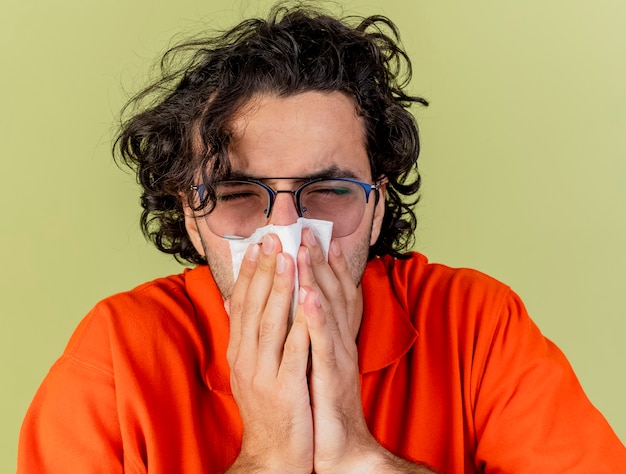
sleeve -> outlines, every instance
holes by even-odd
[[[76,330],[63,356],[53,365],[36,394],[27,413],[21,429],[18,450],[18,473],[65,473],[70,472],[93,473],[115,473],[124,471],[122,443],[116,405],[115,383],[111,367],[107,362],[108,345],[105,328],[91,327],[90,334],[99,334],[100,341],[95,344],[83,344],[89,346],[87,351],[81,352],[79,348],[88,326],[93,326],[93,319],[88,316]]]
[[[559,472],[576,473],[607,473],[626,472],[626,449],[601,414],[589,401],[565,356],[553,343],[544,337],[529,317],[520,299],[510,291],[498,318],[477,336],[473,375],[474,393],[474,419],[477,443],[475,465],[478,472],[495,473]]]

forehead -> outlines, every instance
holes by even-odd
[[[274,95],[260,95],[249,101],[234,118],[231,123],[231,142],[229,148],[229,156],[233,171],[259,177],[304,176],[313,175],[325,169],[339,169],[366,179],[371,175],[366,146],[365,132],[363,119],[358,115],[353,99],[340,92],[329,92],[308,91],[299,94],[282,97]]]

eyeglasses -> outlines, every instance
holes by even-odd
[[[380,186],[346,178],[321,178],[308,181],[294,190],[276,190],[259,180],[227,180],[218,182],[212,186],[215,196],[214,207],[204,216],[210,231],[219,236],[232,239],[249,237],[256,229],[265,225],[270,217],[276,197],[280,193],[288,193],[293,196],[298,216],[307,218],[333,221],[333,237],[344,237],[353,233],[358,227],[363,217],[371,192],[374,191],[377,203]],[[191,188],[197,191],[201,202],[206,191],[205,184],[200,184]],[[302,180],[299,178],[267,178],[266,180]]]

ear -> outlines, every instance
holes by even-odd
[[[372,225],[372,229],[370,241],[370,246],[373,246],[376,242],[380,234],[383,220],[385,212],[386,194],[387,181],[385,177],[379,181],[380,185],[378,192],[379,195],[375,207]]]
[[[203,245],[199,227],[199,222],[201,226],[202,220],[197,219],[198,218],[188,204],[185,198],[183,198],[183,208],[185,223],[185,227],[188,235],[193,245],[196,250],[201,256],[206,257]]]

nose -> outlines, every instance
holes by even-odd
[[[295,197],[292,191],[280,190],[276,192],[271,212],[269,223],[271,224],[284,226],[285,225],[289,225],[295,223],[299,216],[296,207]]]

